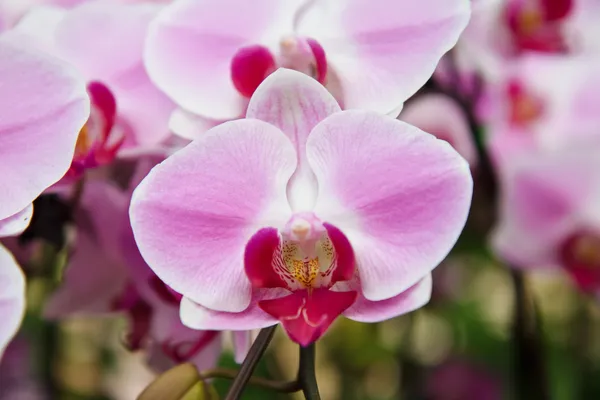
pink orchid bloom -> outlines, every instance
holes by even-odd
[[[81,203],[81,211],[76,217],[78,227],[76,244],[67,267],[63,283],[47,303],[45,311],[46,318],[56,319],[79,315],[92,315],[122,313],[129,317],[130,329],[123,341],[130,350],[147,349],[151,366],[157,370],[165,370],[180,362],[193,362],[201,369],[214,367],[222,350],[220,332],[192,330],[184,326],[179,317],[179,304],[181,296],[162,283],[143,261],[135,244],[127,216],[128,195],[104,181],[91,181],[86,184]],[[238,339],[245,348],[239,348],[238,359],[243,357],[249,346],[249,335],[243,331]],[[245,338],[248,343],[241,342]]]
[[[579,11],[585,8],[579,0],[473,0],[473,14],[470,22],[456,48],[457,58],[461,60],[462,67],[468,70],[476,69],[493,82],[503,73],[509,63],[525,54],[547,54],[564,55],[568,53],[581,53],[581,38],[590,34],[588,29],[574,29],[575,17]]]
[[[72,166],[67,177],[78,177],[86,169],[109,163],[118,155],[130,156],[159,149],[156,147],[169,136],[168,119],[174,105],[149,80],[142,63],[142,52],[148,24],[162,6],[147,3],[125,4],[108,0],[96,0],[68,9],[53,7],[37,7],[23,17],[14,30],[25,35],[29,43],[37,46],[74,65],[88,81],[88,90],[92,103],[92,112],[88,121],[80,133]]]
[[[328,87],[345,109],[359,108],[397,115],[403,102],[420,88],[432,74],[440,57],[454,45],[469,19],[470,5],[468,0],[424,0],[417,4],[408,0],[378,0],[367,2],[360,0],[295,0],[223,1],[175,0],[160,13],[151,25],[146,43],[145,63],[152,80],[183,109],[173,123],[174,130],[187,137],[193,137],[200,129],[191,122],[181,120],[194,119],[194,115],[207,119],[204,124],[208,128],[220,122],[241,117],[244,113],[249,99],[263,79],[280,67],[298,70],[311,76]]]
[[[509,0],[505,6],[503,18],[508,28],[514,49],[518,52],[524,51],[559,52],[564,52],[567,47],[565,40],[563,26],[566,20],[573,12],[575,0]]]
[[[514,156],[520,152],[528,152],[534,149],[545,149],[560,148],[565,142],[584,141],[597,135],[598,118],[597,105],[600,100],[600,81],[597,77],[598,62],[595,58],[583,57],[562,57],[550,55],[528,55],[511,64],[503,78],[497,84],[489,86],[485,106],[489,124],[488,131],[490,149],[498,166],[502,168],[505,164],[510,164]]]
[[[500,213],[500,222],[493,236],[493,246],[501,256],[516,267],[532,269],[563,269],[571,275],[583,290],[600,293],[600,217],[598,205],[600,200],[600,161],[598,157],[599,139],[588,143],[575,142],[550,151],[532,151],[519,157],[513,157],[511,164],[502,169],[503,198]]]
[[[227,122],[213,129],[154,168],[134,192],[130,212],[132,227],[142,255],[161,280],[183,295],[180,314],[185,324],[196,329],[256,329],[281,322],[292,339],[304,346],[318,339],[340,314],[357,321],[376,322],[416,309],[428,301],[431,290],[430,272],[450,251],[464,224],[470,205],[472,186],[468,165],[447,143],[398,120],[369,111],[355,110],[342,111],[333,96],[314,79],[293,70],[281,69],[272,74],[259,86],[249,103],[246,119]]]
[[[421,96],[413,98],[404,108],[399,117],[403,121],[415,126],[424,131],[433,134],[439,139],[445,140],[452,145],[463,158],[465,158],[473,168],[477,162],[477,155],[468,123],[464,112],[458,104],[449,97],[442,94],[426,94]]]

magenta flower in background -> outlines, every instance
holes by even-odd
[[[130,212],[132,227],[142,256],[163,281],[184,296],[180,312],[184,324],[196,329],[255,329],[281,322],[292,339],[304,345],[317,340],[340,313],[352,319],[369,322],[379,321],[416,309],[428,301],[431,289],[430,271],[447,255],[462,229],[470,206],[472,183],[467,163],[445,142],[400,121],[368,111],[342,111],[333,97],[315,80],[297,72],[282,68],[264,81],[251,98],[246,119],[220,125],[155,167],[134,192]]]
[[[381,0],[367,2],[356,0],[283,1],[273,0],[248,1],[242,0],[209,1],[177,0],[164,9],[151,24],[146,44],[145,63],[152,80],[183,109],[173,115],[173,128],[181,135],[192,138],[199,132],[221,121],[243,117],[250,97],[264,78],[279,67],[291,68],[306,73],[325,85],[334,95],[343,108],[359,108],[397,115],[403,102],[422,86],[431,75],[440,57],[454,45],[469,19],[469,0],[427,0],[418,2]],[[202,122],[189,122],[195,115],[205,118]]]
[[[414,99],[407,103],[400,115],[399,119],[406,122],[434,135],[439,139],[445,140],[453,146],[461,156],[465,158],[472,167],[476,166],[477,160],[477,155],[468,123],[464,112],[458,104],[454,100],[447,96],[442,94],[425,94]]]
[[[92,102],[92,114],[79,136],[75,155],[69,176],[77,177],[86,169],[109,163],[118,155],[135,156],[146,152],[159,150],[160,143],[169,137],[168,120],[174,106],[169,99],[153,86],[146,73],[142,61],[143,44],[149,22],[162,7],[157,4],[142,3],[136,4],[126,4],[108,0],[93,0],[69,9],[54,7],[37,7],[23,17],[14,30],[25,35],[27,42],[71,63],[88,80],[88,89]]]
[[[573,12],[575,0],[509,0],[505,6],[502,17],[506,23],[513,47],[516,52],[527,51],[535,51],[556,53],[568,51],[565,34],[565,23],[567,19]]]
[[[89,102],[82,81],[70,67],[57,60],[21,46],[16,35],[3,34],[0,38],[0,85],[2,89],[0,96],[0,237],[18,234],[28,226],[32,211],[31,202],[45,189],[60,179],[69,167],[73,153],[78,132],[89,115]],[[10,253],[0,245],[0,317],[3,321],[0,327],[0,354],[19,326],[24,310],[24,281],[23,274]]]
[[[485,100],[484,113],[487,114],[489,146],[498,167],[502,168],[521,152],[528,152],[535,149],[557,149],[569,142],[585,141],[598,135],[597,127],[600,122],[597,112],[597,105],[600,100],[600,79],[596,76],[599,64],[596,58],[583,56],[575,57],[565,57],[549,55],[527,55],[507,66],[501,80],[488,87]]]
[[[594,31],[597,21],[580,23],[578,15],[589,14],[591,0],[472,0],[472,19],[461,37],[460,43],[456,47],[456,58],[460,60],[461,68],[469,71],[476,70],[493,82],[501,76],[509,64],[527,54],[551,54],[565,56],[569,54],[578,54],[589,51],[585,47],[592,47],[585,42],[596,36]]]

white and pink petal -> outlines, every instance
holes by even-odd
[[[69,168],[79,131],[88,118],[89,112],[89,101],[84,82],[69,65],[23,45],[19,35],[4,35],[0,40],[0,84],[3,88],[0,104],[2,115],[0,119],[0,192],[2,196],[0,207],[0,220],[22,211],[44,190],[59,180]]]
[[[240,312],[247,308],[251,298],[251,285],[245,274],[243,261],[245,246],[251,236],[262,227],[283,225],[291,214],[285,195],[285,187],[296,166],[296,157],[293,146],[283,133],[274,126],[258,120],[239,120],[227,122],[214,128],[154,168],[134,192],[130,213],[135,238],[144,259],[159,277],[176,291],[202,305],[219,311]]]
[[[447,143],[403,122],[368,111],[351,110],[330,116],[315,128],[307,142],[307,157],[319,183],[319,192],[315,212],[323,220],[339,228],[350,241],[356,258],[364,296],[373,301],[384,300],[395,296],[415,285],[444,259],[458,238],[466,221],[472,197],[472,180],[467,162]]]

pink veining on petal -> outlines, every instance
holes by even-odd
[[[281,321],[291,339],[303,346],[307,346],[321,337],[336,318],[356,301],[357,292],[353,291],[341,292],[336,292],[321,288],[310,290],[297,291],[286,297],[278,299],[260,301],[259,305],[264,311]]]
[[[275,58],[267,47],[260,45],[255,45],[240,48],[234,56],[231,62],[231,78],[236,89],[245,97],[250,98],[254,93],[257,88],[268,75],[276,69]]]

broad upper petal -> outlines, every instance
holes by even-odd
[[[302,73],[287,69],[281,68],[264,80],[252,97],[249,104],[246,117],[259,119],[276,126],[288,136],[296,150],[298,161],[297,169],[288,185],[288,199],[294,211],[308,211],[313,208],[317,190],[316,179],[306,160],[306,141],[313,128],[326,117],[341,110],[337,102],[329,92],[314,79]]]
[[[315,2],[299,20],[298,29],[300,33],[318,40],[325,50],[329,66],[328,85],[333,78],[341,93],[342,104],[345,109],[367,109],[387,114],[395,109],[420,88],[431,76],[442,55],[452,48],[469,21],[470,13],[470,0],[428,0],[416,2],[407,0],[396,1],[380,0],[371,1],[355,0],[323,0]]]
[[[364,296],[372,301],[383,300],[395,296],[417,283],[442,261],[453,246],[464,226],[471,202],[472,180],[467,163],[449,144],[400,121],[368,111],[351,110],[330,116],[314,129],[307,143],[307,156],[319,183],[319,194],[314,212],[321,219],[338,227],[349,240],[354,251]]]
[[[296,167],[296,156],[292,145],[282,132],[273,126],[259,120],[239,120],[224,123],[212,129],[153,169],[134,192],[130,213],[134,234],[142,256],[159,277],[176,291],[204,306],[221,311],[240,312],[250,304],[251,285],[244,272],[243,256],[246,243],[257,230],[266,226],[282,226],[291,214],[285,195],[285,186]]]
[[[164,9],[152,23],[147,38],[145,54],[145,62],[150,76],[157,85],[180,106],[189,111],[213,119],[227,119],[236,118],[243,113],[245,101],[235,88],[231,76],[231,62],[238,49],[245,46],[259,44],[276,46],[282,35],[291,33],[294,14],[298,1],[258,0],[249,2],[244,0],[223,0],[217,1],[177,0]]]

